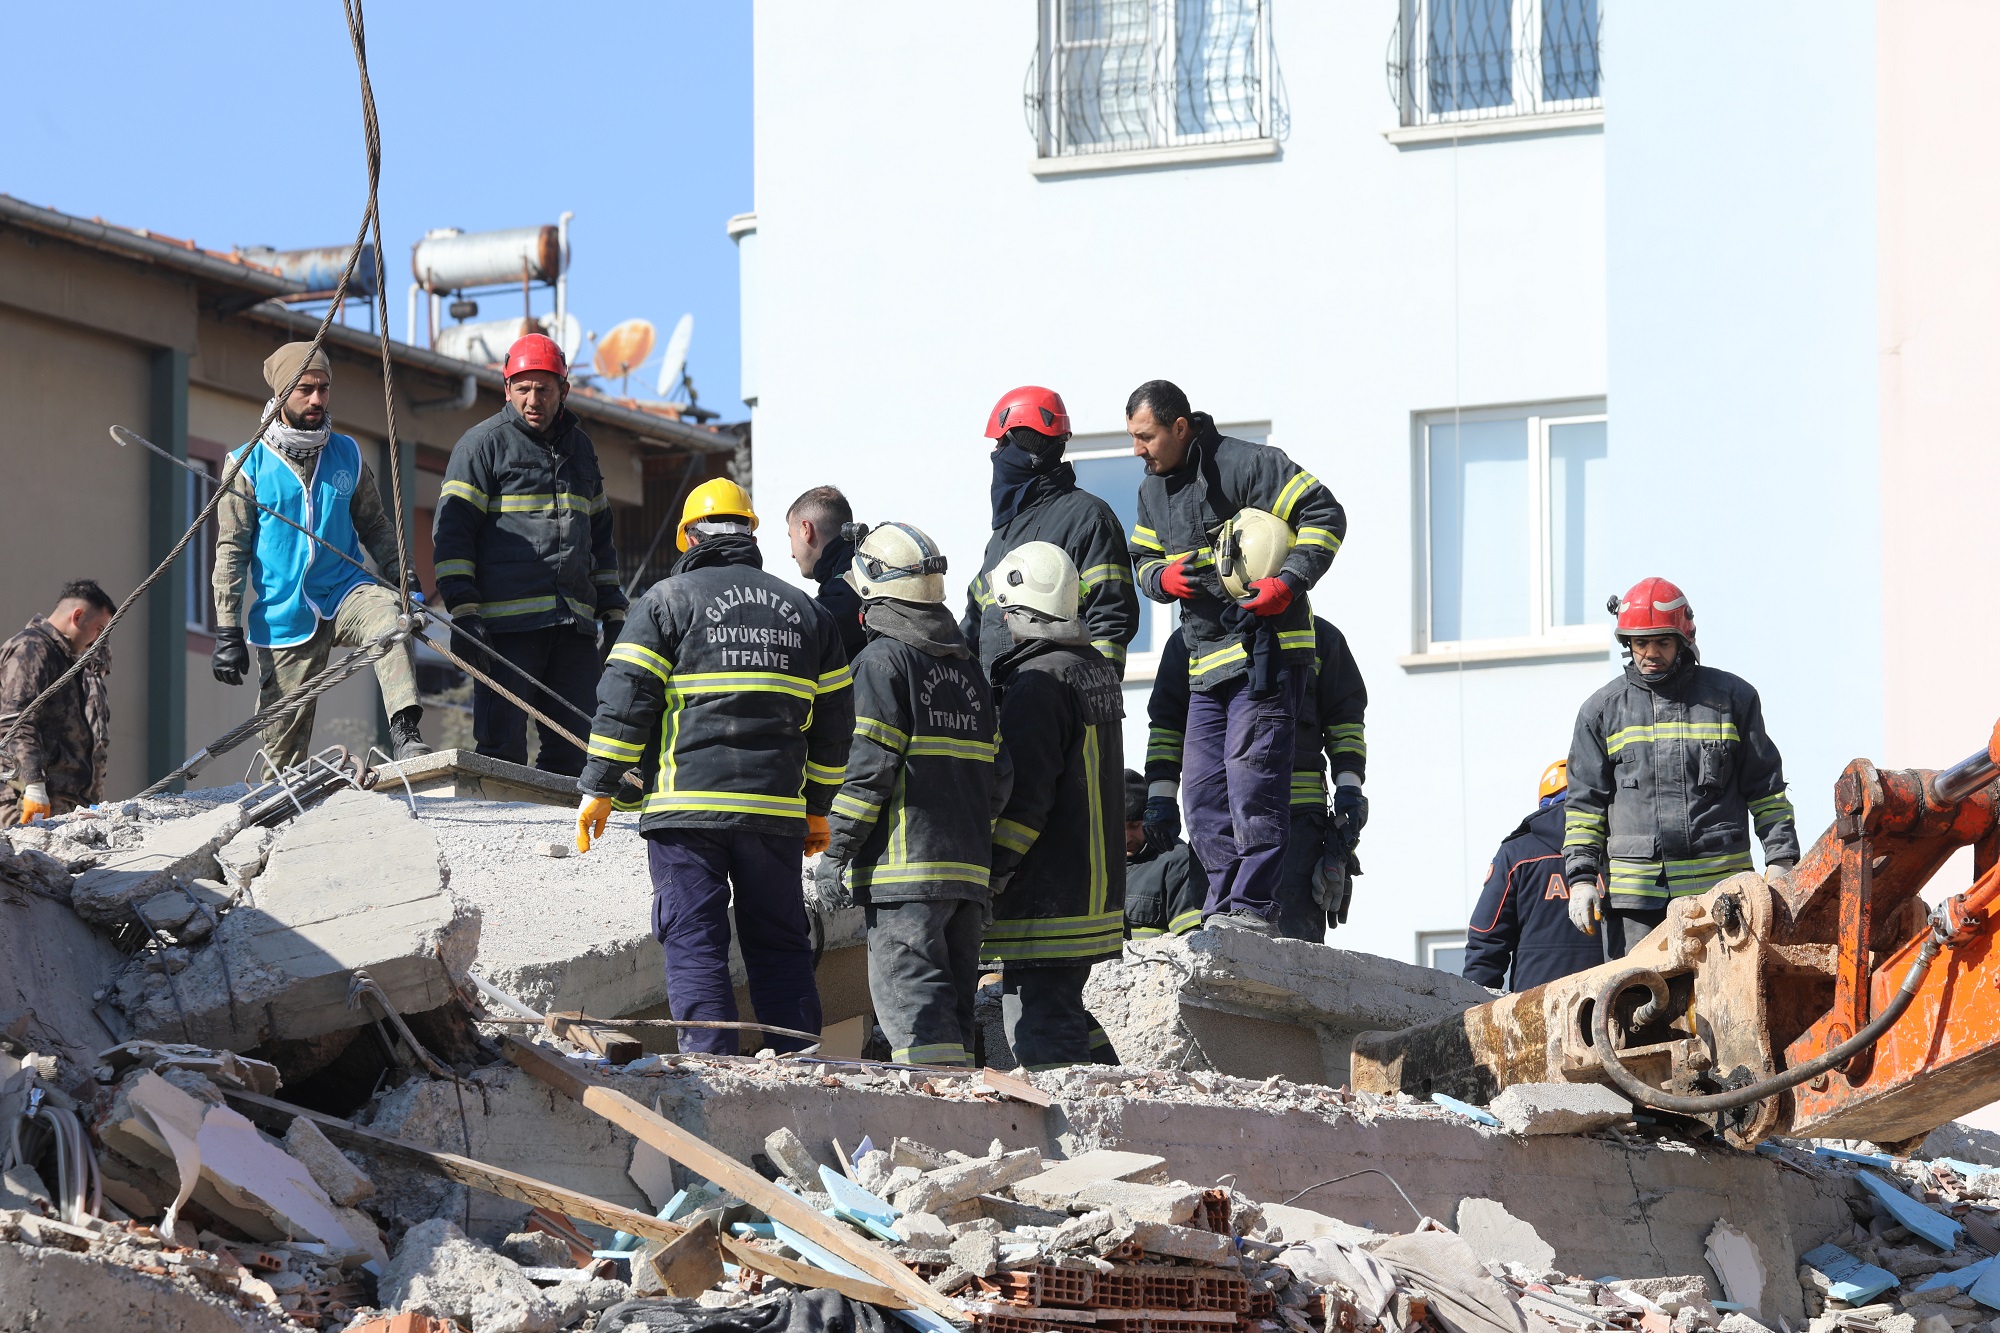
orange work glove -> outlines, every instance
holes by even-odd
[[[594,840],[603,836],[612,807],[612,798],[586,795],[582,799],[578,810],[576,832],[576,846],[579,853],[589,853]]]
[[[807,832],[804,844],[804,856],[809,857],[824,852],[830,842],[830,830],[826,816],[807,814]]]
[[[26,784],[20,806],[21,823],[25,825],[50,816],[52,812],[52,805],[45,782],[35,782]]]

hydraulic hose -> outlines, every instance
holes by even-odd
[[[1883,1011],[1846,1041],[1801,1064],[1765,1080],[1718,1094],[1694,1096],[1671,1094],[1643,1082],[1623,1064],[1611,1041],[1609,1025],[1613,1005],[1619,995],[1632,984],[1645,984],[1652,998],[1633,1015],[1636,1026],[1656,1018],[1667,1002],[1668,990],[1664,978],[1651,968],[1635,967],[1615,975],[1597,995],[1592,1020],[1593,1051],[1613,1084],[1638,1104],[1681,1114],[1698,1115],[1735,1110],[1766,1099],[1842,1065],[1872,1046],[1907,1011],[1926,973],[1943,946],[1934,928],[1906,975],[1899,990]]]

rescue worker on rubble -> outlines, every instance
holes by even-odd
[[[1774,882],[1787,879],[1800,854],[1793,807],[1786,796],[1780,753],[1765,730],[1758,693],[1743,679],[1700,663],[1693,614],[1686,596],[1667,579],[1644,579],[1607,607],[1617,615],[1616,637],[1628,654],[1623,675],[1591,695],[1578,714],[1568,759],[1564,851],[1570,917],[1579,930],[1593,934],[1603,922],[1605,957],[1622,957],[1663,919],[1670,899],[1703,893],[1724,879],[1753,868],[1748,838],[1753,824]]]
[[[815,873],[819,901],[834,908],[856,900],[866,907],[868,971],[875,1015],[897,1063],[963,1066],[973,1063],[980,944],[989,907],[989,861],[993,820],[1006,793],[1004,774],[996,773],[997,737],[991,690],[945,603],[946,558],[929,535],[907,524],[890,523],[864,531],[846,576],[865,609],[867,642],[852,662],[855,720],[844,783],[831,802],[829,842]]]
[[[255,647],[260,710],[325,670],[332,648],[363,646],[396,629],[403,608],[397,594],[375,582],[358,564],[365,547],[387,584],[416,589],[415,575],[400,566],[395,523],[385,510],[375,478],[355,440],[330,427],[330,359],[305,341],[279,347],[262,365],[273,396],[290,390],[262,437],[233,451],[242,468],[219,504],[212,585],[216,626],[211,668],[216,681],[237,686],[251,669],[251,647]],[[411,643],[407,638],[382,654],[373,665],[390,728],[392,757],[399,761],[431,752],[419,734],[421,715]],[[266,751],[281,770],[303,762],[310,749],[316,706],[308,702],[268,722],[261,735]],[[260,504],[310,530],[318,540],[261,512]],[[256,595],[245,618],[245,589]]]
[[[1539,782],[1538,807],[1503,840],[1489,867],[1483,891],[1471,914],[1463,976],[1491,989],[1528,990],[1603,962],[1600,940],[1580,931],[1571,920],[1562,845],[1567,781],[1565,760],[1557,760],[1544,771]]]
[[[1118,956],[1122,948],[1125,866],[1120,814],[1124,807],[1121,723],[1123,709],[1119,670],[1092,645],[1079,611],[1078,574],[1067,553],[1053,543],[1035,540],[1013,550],[990,570],[990,587],[1015,645],[993,663],[1003,757],[1011,771],[1011,792],[992,830],[993,914],[980,955],[984,964],[1002,964],[1002,1009],[1008,1042],[1021,1065],[1029,1070],[1116,1059],[1082,1001],[1091,963]]]
[[[854,719],[850,671],[832,619],[819,604],[762,569],[754,510],[727,502],[718,491],[691,501],[676,538],[683,554],[641,600],[606,662],[580,786],[577,845],[583,853],[601,836],[626,770],[657,755],[639,818],[654,889],[653,933],[663,946],[669,1006],[675,1019],[734,1022],[738,1014],[729,968],[732,916],[758,1021],[817,1034],[822,1021],[800,863],[828,846],[827,811],[842,781]],[[735,1030],[685,1029],[681,1050],[733,1054],[741,1047]],[[781,1052],[801,1048],[804,1040],[771,1034],[756,1040]]]
[[[567,363],[557,343],[542,334],[526,334],[511,345],[504,366],[506,407],[466,432],[452,449],[434,521],[434,556],[438,593],[453,621],[453,651],[498,678],[487,652],[506,660],[588,715],[595,702],[600,665],[628,611],[613,544],[613,520],[593,444],[567,403]],[[526,714],[475,678],[473,685],[473,731],[478,754],[518,764],[527,764]],[[540,728],[536,768],[572,777],[582,769],[585,756],[547,728]]]
[[[798,497],[786,513],[790,551],[802,575],[818,585],[817,598],[833,617],[850,661],[855,660],[868,639],[862,623],[862,600],[848,580],[857,544],[844,533],[853,520],[851,506],[843,493],[831,485],[814,487]]]
[[[88,666],[36,710],[0,755],[0,827],[10,827],[65,813],[90,803],[101,794],[102,743],[93,722]],[[38,615],[0,647],[0,733],[14,726],[25,708],[64,674],[98,639],[117,607],[95,581],[81,578],[65,585],[48,615]]]
[[[1140,590],[1155,601],[1179,604],[1191,688],[1182,790],[1190,839],[1209,876],[1204,924],[1271,935],[1278,926],[1289,828],[1295,728],[1309,689],[1316,638],[1306,593],[1329,569],[1346,531],[1346,515],[1327,487],[1277,449],[1221,435],[1208,413],[1194,413],[1180,387],[1155,379],[1134,390],[1126,404],[1127,428],[1145,467],[1131,544]],[[1217,568],[1220,544],[1230,569]],[[1241,590],[1231,596],[1225,577]]]
[[[1176,836],[1161,845],[1145,821],[1149,785],[1143,775],[1128,768],[1125,772],[1126,821],[1125,837],[1127,861],[1124,917],[1126,938],[1136,940],[1185,934],[1199,928],[1206,891],[1205,872],[1187,844]]]
[[[1364,792],[1366,687],[1344,635],[1326,619],[1314,616],[1310,687],[1302,699],[1295,729],[1290,787],[1290,821],[1280,889],[1277,934],[1322,943],[1328,930],[1345,923],[1358,862],[1355,851],[1369,812]],[[1180,819],[1174,797],[1181,778],[1190,697],[1186,641],[1173,634],[1163,648],[1148,706],[1150,724],[1146,760],[1146,831],[1150,844],[1164,849],[1180,836]],[[1329,766],[1334,774],[1331,810],[1327,782]]]
[[[990,678],[998,658],[1013,647],[996,598],[992,572],[1005,556],[1030,541],[1043,541],[1061,547],[1079,573],[1082,621],[1090,643],[1122,677],[1128,647],[1139,626],[1139,606],[1121,524],[1109,503],[1077,486],[1073,467],[1063,460],[1071,425],[1061,397],[1050,389],[1024,385],[1005,394],[991,412],[985,434],[992,440],[991,531],[980,572],[969,587],[962,631]]]

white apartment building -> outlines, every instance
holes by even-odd
[[[1053,386],[1070,406],[1078,478],[1131,521],[1140,467],[1121,431],[1126,394],[1154,376],[1175,381],[1228,432],[1278,445],[1327,483],[1348,510],[1348,541],[1312,600],[1351,640],[1368,684],[1369,822],[1353,916],[1335,944],[1451,966],[1494,847],[1534,805],[1538,773],[1566,751],[1577,704],[1616,670],[1604,598],[1669,565],[1610,542],[1604,121],[1594,0],[1012,0],[974,5],[845,0],[758,0],[755,35],[755,212],[731,221],[742,250],[745,398],[755,413],[755,486],[768,567],[791,574],[780,515],[810,485],[840,485],[865,521],[914,521],[944,543],[957,587],[974,577],[989,529],[985,419],[995,398],[1021,382]],[[1155,610],[1128,672],[1126,763],[1141,766],[1152,656],[1172,622]]]

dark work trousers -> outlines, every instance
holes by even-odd
[[[1291,812],[1290,793],[1296,719],[1311,681],[1309,669],[1297,664],[1281,670],[1275,690],[1265,699],[1251,699],[1247,677],[1240,677],[1207,692],[1191,690],[1185,739],[1182,793],[1189,839],[1209,878],[1204,917],[1226,912],[1247,912],[1271,922],[1277,919]]]
[[[476,652],[466,659],[575,734],[587,735],[596,707],[596,689],[602,665],[593,634],[584,634],[573,624],[515,633],[485,632],[483,641],[497,654],[517,666],[580,709],[586,719],[581,721],[504,667],[486,662]],[[477,751],[481,755],[521,765],[527,765],[527,715],[476,679],[473,688],[473,728]],[[535,765],[540,770],[573,777],[581,772],[585,757],[573,746],[545,728],[538,728],[540,739]]]
[[[1630,909],[1607,906],[1601,908],[1604,918],[1599,924],[1603,936],[1606,961],[1627,956],[1654,928],[1664,921],[1667,910],[1665,905],[1655,908]]]
[[[647,832],[649,868],[654,889],[653,935],[663,946],[670,1011],[675,1019],[737,1022],[738,1012],[730,972],[732,896],[735,933],[748,976],[748,991],[759,1022],[814,1033],[820,1032],[822,1013],[814,976],[813,953],[801,882],[803,837],[715,829],[667,828]],[[739,1054],[744,1033],[732,1030],[680,1029],[677,1038],[682,1052]],[[774,1034],[754,1033],[752,1049],[798,1050],[808,1042]]]
[[[1318,943],[1325,943],[1328,924],[1327,912],[1315,901],[1312,881],[1319,864],[1328,817],[1326,809],[1319,806],[1293,806],[1284,858],[1277,922],[1280,936]]]
[[[872,904],[866,908],[868,976],[876,1018],[891,1046],[891,1059],[898,1063],[970,1066],[975,1028],[973,1016],[979,975],[978,953],[985,929],[985,908],[981,903],[960,899]]]
[[[1002,1015],[1009,1044],[1021,1068],[1032,1071],[1094,1062],[1091,1031],[1098,1026],[1083,1004],[1083,991],[1090,972],[1089,964],[1026,967],[1009,963],[1002,972]]]

